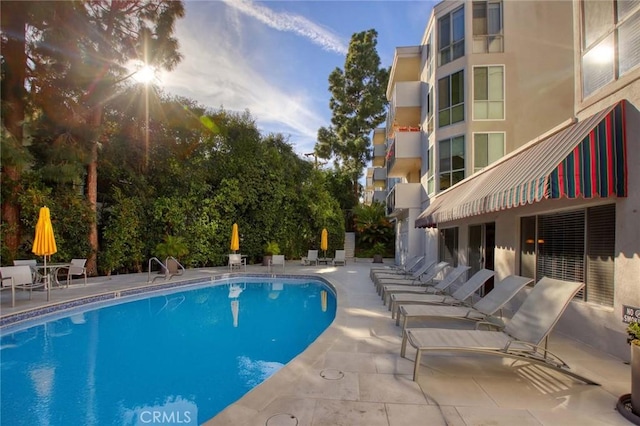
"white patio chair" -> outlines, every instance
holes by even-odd
[[[269,261],[268,267],[268,271],[271,272],[272,271],[272,267],[276,265],[282,265],[283,271],[284,273],[285,271],[285,256],[283,255],[272,255],[271,259]]]
[[[15,289],[20,288],[24,290],[29,290],[29,298],[31,301],[33,288],[45,285],[44,282],[40,283],[34,282],[33,278],[32,271],[29,265],[19,265],[17,266],[12,266],[0,267],[0,278],[1,284],[0,289],[3,290],[10,289],[12,296],[12,307],[15,307]]]
[[[338,264],[343,264],[341,265],[346,266],[346,251],[344,250],[337,250],[336,249],[334,258],[332,261],[332,265],[335,266]]]
[[[71,260],[69,267],[62,267],[58,269],[61,270],[67,269],[66,287],[68,288],[71,282],[72,276],[84,276],[84,285],[87,286],[87,272],[85,266],[87,259],[75,258]]]
[[[228,265],[231,272],[235,268],[239,268],[244,267],[244,271],[246,272],[246,258],[242,258],[242,254],[229,254],[229,261]]]
[[[302,257],[302,265],[307,266],[312,264],[318,265],[318,250],[308,250],[308,253],[306,257]]]

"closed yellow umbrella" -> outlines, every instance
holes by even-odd
[[[239,236],[238,227],[237,223],[234,223],[232,228],[232,232],[230,248],[233,252],[235,252],[239,250]]]
[[[328,248],[328,233],[326,229],[327,228],[323,228],[321,236],[321,243],[320,248],[325,251],[325,256],[324,256],[326,259],[326,251]]]
[[[48,300],[50,300],[50,290],[51,286],[49,280],[49,275],[47,272],[47,256],[57,253],[57,248],[50,216],[50,212],[49,208],[45,206],[40,209],[38,221],[36,227],[34,241],[32,251],[36,255],[44,257],[44,273],[48,294]]]

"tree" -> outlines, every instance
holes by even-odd
[[[384,121],[387,101],[385,93],[389,77],[389,69],[380,67],[380,59],[376,50],[377,42],[377,32],[373,29],[353,34],[351,39],[343,70],[337,68],[329,75],[329,89],[331,93],[330,106],[332,113],[331,126],[327,128],[323,127],[318,130],[318,141],[314,150],[320,158],[329,159],[333,156],[336,161],[336,167],[351,176],[355,205],[359,196],[359,179],[367,163],[371,158],[371,143],[369,135],[380,124]]]
[[[97,215],[98,150],[101,143],[105,142],[102,132],[104,107],[105,102],[116,92],[119,85],[131,75],[131,71],[125,66],[132,61],[170,70],[175,67],[181,58],[178,52],[178,41],[172,37],[175,20],[185,15],[182,1],[156,0],[125,1],[84,2],[85,13],[76,15],[83,19],[79,23],[84,31],[73,40],[75,47],[82,54],[76,57],[62,57],[65,51],[51,51],[52,57],[61,62],[69,64],[68,75],[72,75],[81,93],[78,104],[83,109],[78,111],[83,121],[82,125],[90,127],[94,132],[86,142],[88,146],[88,154],[85,192],[93,213]],[[87,270],[95,273],[97,269],[98,238],[97,221],[94,221],[89,236],[92,252],[87,262]]]

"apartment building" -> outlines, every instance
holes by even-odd
[[[397,48],[387,95],[390,101],[385,160],[387,175],[402,179],[400,185],[419,184],[413,198],[399,200],[391,189],[387,197],[388,214],[396,219],[397,242],[409,253],[471,266],[473,271],[484,267],[495,270],[498,281],[511,273],[540,279],[543,275],[585,283],[585,288],[571,305],[558,328],[620,357],[628,359],[629,353],[624,336],[627,308],[640,307],[640,191],[637,187],[640,176],[640,124],[640,1],[612,0],[560,2],[554,1],[446,1],[435,5],[420,46]],[[415,132],[419,141],[405,137]],[[407,254],[397,252],[399,262]],[[418,97],[418,106],[408,106]]]

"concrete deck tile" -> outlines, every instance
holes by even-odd
[[[406,376],[400,375],[378,374],[359,374],[359,379],[360,401],[397,403],[427,404],[427,401],[419,385],[411,379],[411,375]]]

